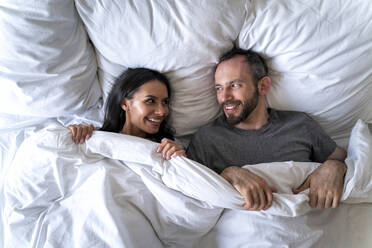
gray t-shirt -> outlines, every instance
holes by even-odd
[[[330,138],[314,120],[304,113],[291,111],[280,111],[272,109],[268,109],[269,113],[269,118],[267,123],[259,130],[245,130],[232,127],[227,123],[224,115],[221,115],[212,125],[203,127],[193,135],[187,150],[187,157],[205,165],[219,173],[225,168],[232,165],[237,166],[269,162],[292,161],[308,162],[312,161],[322,163],[332,154],[336,147],[336,143]]]

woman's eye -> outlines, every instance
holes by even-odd
[[[147,103],[154,103],[155,102],[154,99],[148,99],[144,101]]]
[[[169,105],[169,99],[165,99],[167,100],[163,100],[163,104],[165,105]]]

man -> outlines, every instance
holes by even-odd
[[[249,210],[264,210],[270,207],[272,202],[272,193],[276,189],[271,189],[264,179],[240,167],[247,164],[282,161],[310,161],[323,163],[305,181],[301,187],[292,191],[298,193],[310,187],[310,206],[318,208],[334,208],[338,206],[343,188],[343,182],[347,167],[344,163],[346,152],[337,146],[333,140],[321,129],[319,125],[304,113],[289,111],[278,111],[266,107],[265,96],[270,88],[270,80],[267,67],[263,59],[255,52],[235,48],[222,56],[215,72],[215,87],[218,101],[224,113],[212,125],[201,128],[193,137],[186,152],[188,157],[201,163],[221,174],[245,199],[245,208]]]

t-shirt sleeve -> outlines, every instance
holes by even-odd
[[[312,149],[311,160],[315,162],[323,163],[335,150],[337,146],[337,145],[333,139],[324,131],[318,123],[311,118],[312,117],[307,116],[309,120],[307,120],[308,128],[310,130],[308,130],[311,136],[312,145]]]

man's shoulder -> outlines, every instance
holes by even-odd
[[[193,134],[192,138],[195,139],[205,139],[209,137],[216,137],[214,136],[218,133],[221,133],[222,130],[220,129],[226,129],[223,116],[218,116],[214,121],[210,123],[205,125],[198,129],[198,131]]]
[[[222,128],[225,126],[224,116],[220,115],[213,121],[205,125],[200,128],[199,129],[196,133],[207,133],[212,132],[217,129]]]
[[[303,112],[298,111],[284,110],[277,110],[273,109],[271,110],[275,112],[273,114],[276,118],[286,122],[289,121],[303,122],[312,121],[313,119],[307,114]]]

